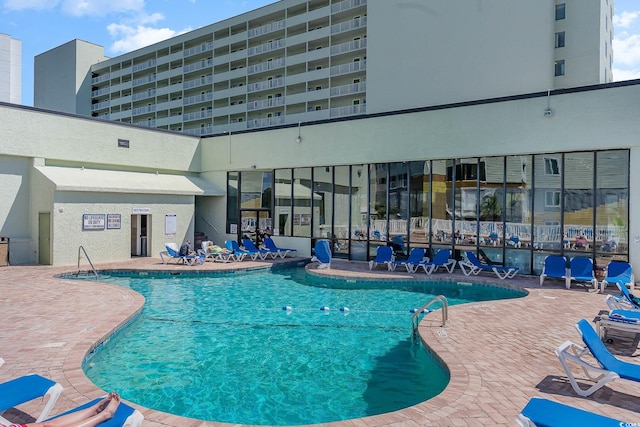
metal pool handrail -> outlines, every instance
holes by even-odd
[[[88,262],[91,267],[91,271],[95,274],[96,280],[98,279],[98,274],[84,247],[83,246],[79,246],[78,253],[78,271],[75,275],[79,275],[80,271],[80,269],[81,252],[85,254],[84,255]]]
[[[414,338],[417,334],[417,331],[419,323],[419,315],[427,310],[430,312],[432,310],[428,310],[430,306],[437,302],[441,303],[442,323],[442,327],[446,327],[446,323],[448,319],[448,302],[447,298],[443,295],[439,295],[434,297],[421,307],[417,310],[416,310],[412,316],[412,327]]]

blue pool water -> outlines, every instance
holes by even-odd
[[[426,400],[440,393],[449,381],[448,374],[412,336],[410,309],[421,306],[435,295],[446,295],[450,304],[524,296],[523,293],[490,286],[473,286],[451,283],[431,283],[401,284],[323,279],[307,275],[302,267],[268,272],[254,272],[192,277],[172,276],[112,277],[103,281],[129,287],[145,296],[146,303],[140,316],[97,350],[84,364],[85,373],[101,389],[118,391],[126,399],[146,407],[202,420],[259,425],[286,425],[311,424],[357,418],[398,410]]]

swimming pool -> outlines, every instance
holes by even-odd
[[[146,302],[141,315],[88,358],[84,365],[85,374],[101,389],[119,391],[124,398],[143,406],[187,417],[213,421],[260,425],[298,425],[353,419],[397,410],[419,403],[440,393],[448,382],[448,374],[411,335],[411,309],[422,305],[434,295],[444,294],[451,304],[523,296],[524,293],[493,286],[474,286],[452,283],[401,283],[324,279],[307,275],[302,267],[269,272],[265,271],[189,277],[177,276],[134,275],[130,277],[112,277],[104,281],[129,287],[145,296]]]

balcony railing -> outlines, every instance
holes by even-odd
[[[110,106],[110,101],[107,100],[96,104],[92,104],[91,107],[91,111],[95,111],[100,109],[107,108]]]
[[[352,94],[361,93],[366,91],[366,82],[361,82],[335,87],[331,88],[330,93],[331,96],[343,96]]]
[[[187,89],[203,85],[212,84],[213,82],[213,76],[209,75],[207,76],[187,81],[183,83],[183,89]]]
[[[109,94],[110,92],[110,87],[106,87],[101,89],[100,89],[93,91],[92,90],[91,96],[94,97],[98,97],[102,95]]]
[[[137,64],[132,67],[132,72],[135,72],[143,70],[152,67],[156,65],[156,59],[152,59],[143,63]]]
[[[185,50],[183,52],[183,57],[186,57],[194,55],[203,52],[207,51],[211,51],[213,48],[213,42],[207,42],[209,43],[204,43],[198,46],[193,47]]]
[[[149,120],[145,120],[133,123],[136,125],[148,127],[155,127],[156,125],[156,121],[155,119],[151,119]]]
[[[132,109],[132,116],[138,115],[155,112],[156,110],[156,106],[155,104],[153,105],[145,106]]]
[[[352,73],[366,70],[366,61],[359,61],[331,67],[330,71],[330,75],[333,76]]]
[[[154,72],[154,74],[146,76],[141,78],[135,79],[132,82],[132,86],[134,87],[145,84],[153,82],[157,81],[156,80],[156,75]]]
[[[208,93],[193,96],[187,97],[183,99],[183,105],[189,105],[202,102],[211,101],[213,98],[213,93],[211,92],[206,92]]]
[[[347,31],[350,31],[359,28],[366,27],[367,23],[367,17],[360,17],[352,20],[343,22],[338,24],[331,25],[331,34],[335,34]]]
[[[185,122],[187,121],[191,121],[203,119],[207,119],[213,117],[213,110],[211,109],[185,114],[183,116],[183,121]]]
[[[337,45],[331,47],[331,55],[335,55],[345,53],[367,48],[367,38],[363,39],[355,40]]]
[[[263,44],[258,46],[252,47],[248,49],[248,55],[251,56],[259,54],[268,52],[279,49],[284,48],[285,44],[284,39],[279,39],[274,41]]]
[[[110,79],[110,73],[108,73],[92,78],[91,80],[91,84],[97,84]]]
[[[347,10],[367,4],[367,0],[346,0],[332,5],[331,8],[331,12],[334,13],[340,12],[346,10]]]
[[[285,20],[276,21],[259,27],[248,30],[248,36],[249,38],[258,36],[279,30],[284,29],[285,27]]]
[[[357,105],[353,105],[340,107],[330,108],[330,117],[334,118],[335,117],[339,117],[355,115],[366,114],[366,104],[361,104]]]
[[[247,110],[250,111],[261,109],[283,106],[285,103],[284,97],[277,97],[273,98],[259,101],[247,102]]]
[[[254,92],[274,88],[280,87],[284,86],[284,78],[278,78],[260,82],[247,85],[247,92]]]
[[[265,71],[281,68],[285,66],[285,62],[284,58],[278,58],[272,61],[268,61],[250,66],[247,69],[247,74],[252,74]]]
[[[186,129],[185,128],[184,133],[191,135],[199,136],[203,135],[212,134],[213,132],[213,126],[209,125],[197,128]]]
[[[200,61],[195,63],[189,64],[184,66],[183,73],[187,73],[193,71],[205,68],[208,68],[213,66],[213,59],[209,59],[205,60],[204,59]]]
[[[154,97],[156,93],[156,89],[148,89],[150,90],[139,93],[136,93],[132,95],[132,100],[134,101],[151,97]]]
[[[262,119],[255,119],[247,121],[247,129],[260,128],[270,126],[280,125],[285,123],[285,116],[276,116],[274,117],[270,117]]]

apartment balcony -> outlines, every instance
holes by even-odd
[[[333,35],[357,29],[366,27],[367,23],[367,17],[359,17],[361,18],[354,19],[337,24],[331,25],[331,34]]]
[[[247,73],[248,75],[272,70],[285,67],[285,58],[278,58],[274,60],[264,62],[247,67]]]
[[[247,102],[246,105],[248,111],[252,111],[257,110],[282,106],[284,106],[285,102],[284,97],[276,97],[272,98],[258,101]]]
[[[110,73],[108,73],[92,78],[91,80],[91,84],[93,85],[98,84],[105,81],[110,80]]]
[[[203,60],[193,63],[185,65],[182,72],[184,74],[206,68],[211,68],[213,65],[213,60],[211,59],[204,60],[203,58]]]
[[[283,39],[279,39],[274,41],[249,48],[247,52],[248,56],[252,56],[264,53],[272,52],[272,51],[281,49],[285,47],[285,43]]]
[[[213,42],[207,42],[209,43],[204,43],[198,46],[193,47],[185,50],[183,52],[183,57],[187,57],[195,55],[199,53],[205,52],[214,50],[213,49]]]
[[[268,81],[259,82],[247,85],[247,92],[249,93],[276,88],[284,86],[284,78],[275,78],[277,79],[266,80]]]
[[[213,110],[211,109],[206,109],[208,110],[199,111],[181,115],[183,118],[183,122],[193,121],[196,120],[209,119],[213,117]]]
[[[152,74],[144,77],[132,80],[132,87],[136,87],[139,86],[146,84],[152,83],[156,81],[156,74]]]
[[[346,0],[341,2],[333,4],[331,7],[331,13],[336,13],[355,8],[362,6],[367,4],[367,0]]]
[[[204,85],[209,85],[213,83],[213,76],[212,77],[211,75],[203,77],[183,82],[183,86],[184,90]]]
[[[96,104],[92,104],[91,106],[91,110],[92,112],[103,109],[108,108],[110,105],[110,101],[106,100],[108,101],[101,102]]]
[[[343,96],[366,92],[366,82],[358,82],[360,83],[355,83],[336,87],[332,87],[330,91],[330,96],[332,97]]]
[[[208,92],[208,93],[192,96],[183,98],[183,104],[184,106],[191,105],[203,102],[208,102],[213,100],[213,92]]]
[[[287,95],[286,100],[287,104],[289,105],[308,102],[313,102],[321,100],[329,99],[329,89],[320,89],[318,90],[310,90],[306,92],[299,93],[291,95]]]
[[[191,135],[199,136],[212,134],[214,133],[213,129],[214,129],[212,125],[208,125],[206,126],[199,127],[197,128],[185,129],[184,128],[183,133]]]
[[[109,94],[111,90],[111,88],[107,86],[107,87],[92,91],[91,93],[91,97],[94,98]]]
[[[333,56],[352,52],[364,49],[366,49],[367,45],[367,38],[362,38],[364,39],[355,40],[337,45],[331,47],[331,55]]]
[[[279,21],[274,22],[252,29],[248,30],[247,33],[248,38],[256,37],[276,31],[285,29],[285,23],[284,19]]]
[[[154,104],[155,105],[151,105],[135,108],[131,110],[131,116],[141,115],[143,114],[154,113],[156,110],[156,105]]]
[[[246,122],[247,129],[253,129],[271,126],[281,125],[285,124],[285,116],[277,116],[275,117],[271,117],[260,119],[253,119]]]
[[[132,96],[132,101],[135,101],[147,98],[154,97],[155,97],[156,93],[156,89],[149,89],[149,90],[142,92],[138,93],[134,93]]]
[[[139,126],[150,127],[156,127],[156,120],[154,119],[147,119],[149,120],[145,120],[132,123]]]
[[[133,73],[147,69],[151,67],[155,67],[156,65],[156,59],[152,59],[145,62],[138,64],[133,65],[132,70]]]
[[[332,77],[340,75],[344,75],[367,70],[366,69],[366,61],[359,61],[335,66],[330,68],[330,74]]]
[[[366,114],[366,104],[361,104],[357,105],[353,105],[331,108],[330,111],[330,118],[345,117],[345,116],[360,115]]]

